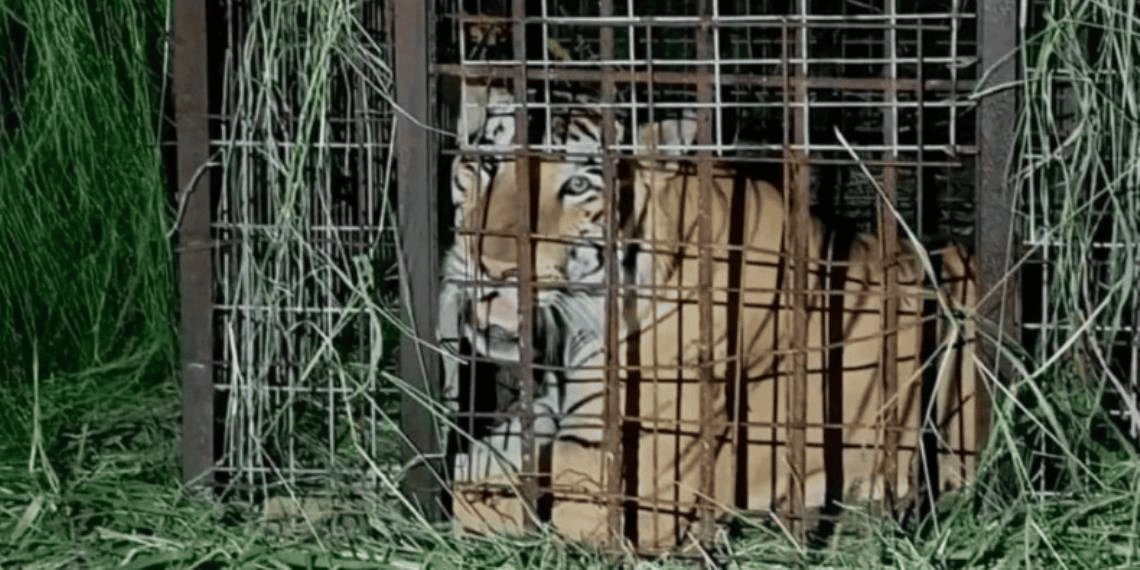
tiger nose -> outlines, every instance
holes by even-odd
[[[561,283],[565,281],[565,271],[567,259],[567,249],[564,244],[539,241],[536,245],[535,281],[539,283]]]
[[[478,327],[490,330],[496,329],[504,333],[508,333],[517,338],[520,318],[520,307],[518,297],[518,291],[516,287],[507,286],[498,288],[487,293],[475,306],[474,317]],[[534,300],[537,304],[541,304],[545,301],[548,294],[540,291]],[[541,315],[537,310],[533,318],[535,327],[541,327]]]
[[[569,250],[564,244],[553,244],[546,241],[539,241],[535,244],[534,257],[536,261],[533,266],[533,281],[539,283],[556,284],[565,282]],[[514,280],[518,278],[520,273],[517,259],[512,248],[510,257],[483,255],[480,259],[484,272],[493,279],[504,281]]]

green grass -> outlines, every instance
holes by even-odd
[[[3,364],[4,383],[0,398],[0,456],[27,455],[33,445],[54,440],[63,428],[99,418],[126,398],[172,380],[176,348],[172,254],[166,235],[170,225],[156,131],[160,114],[160,82],[147,65],[164,17],[162,2],[144,5],[132,0],[99,2],[100,9],[92,11],[88,2],[75,0],[27,1],[4,0],[0,2],[0,45],[13,46],[17,37],[26,34],[25,51],[8,57],[22,59],[25,79],[21,90],[0,101],[0,116],[17,119],[0,133],[0,272],[0,360]]]
[[[410,517],[390,488],[362,494],[310,519],[266,520],[262,506],[202,497],[181,487],[178,466],[180,427],[172,250],[166,237],[172,223],[156,141],[162,81],[148,70],[166,14],[165,2],[89,2],[0,0],[0,46],[9,46],[15,24],[27,31],[26,86],[0,103],[0,248],[0,363],[5,374],[0,403],[0,568],[574,568],[635,567],[635,558],[563,541],[548,532],[528,537],[461,537]],[[1137,188],[1139,62],[1140,26],[1132,7],[1104,0],[1037,3],[1051,15],[1019,54],[1028,75],[1019,88],[1027,105],[1019,126],[1021,210],[1033,213],[1025,233],[1067,244],[1047,252],[1056,269],[1046,310],[1052,322],[1066,325],[1042,337],[1031,355],[1018,355],[1018,372],[998,395],[991,443],[977,485],[946,498],[938,519],[908,529],[853,509],[827,546],[802,550],[774,523],[750,520],[739,539],[724,536],[666,559],[640,561],[642,569],[710,565],[727,568],[818,567],[855,568],[1126,568],[1140,566],[1140,461],[1127,428],[1136,411],[1118,403],[1130,379],[1108,349],[1135,320],[1137,267],[1134,249],[1096,249],[1093,242],[1110,240],[1136,246],[1140,192]],[[1078,115],[1057,137],[1064,110],[1053,106],[1058,90],[1067,90]],[[286,206],[298,205],[305,179],[284,177]],[[390,333],[400,329],[388,303],[371,316]],[[315,94],[309,116],[319,116],[324,95]],[[372,60],[340,54],[363,70]],[[1124,411],[1118,418],[1107,415],[1105,403]],[[324,69],[326,61],[314,55],[313,69]],[[290,173],[306,166],[302,155]]]

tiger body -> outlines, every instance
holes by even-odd
[[[625,439],[623,490],[637,497],[635,535],[640,549],[670,548],[696,518],[702,461],[713,461],[713,504],[747,510],[787,507],[790,472],[786,452],[793,313],[788,290],[794,267],[783,240],[789,217],[782,193],[767,182],[743,179],[727,167],[714,168],[710,214],[711,227],[714,417],[702,417],[698,368],[700,364],[698,215],[702,198],[694,168],[676,155],[631,162],[632,211],[619,223],[624,281],[634,292],[610,307],[603,291],[570,293],[544,288],[535,296],[540,309],[564,313],[557,346],[547,346],[567,368],[563,374],[536,374],[536,383],[557,384],[534,399],[540,479],[550,482],[547,518],[566,537],[600,542],[610,537],[605,507],[595,497],[605,489],[603,433],[606,310],[624,311],[617,356],[621,410],[634,409],[636,437]],[[808,240],[809,291],[843,291],[842,295],[808,295],[805,505],[819,507],[828,501],[823,424],[827,423],[828,370],[842,366],[842,484],[848,499],[884,497],[883,304],[887,261],[876,236],[858,235],[842,244],[815,219],[798,234]],[[535,278],[541,283],[600,282],[604,274],[598,242],[604,231],[601,170],[596,161],[547,158],[538,163]],[[461,236],[450,257],[470,280],[473,273],[505,283],[486,294],[446,286],[443,303],[466,316],[467,335],[507,342],[475,341],[476,351],[508,360],[519,356],[508,348],[518,332],[517,287],[508,281],[518,271],[513,239]],[[484,447],[474,446],[464,460],[471,476],[455,484],[455,518],[460,527],[481,531],[522,528],[527,512],[513,491],[521,456],[520,421],[515,418],[496,427]],[[903,429],[898,442],[897,493],[910,495],[919,458],[922,301],[931,296],[916,255],[901,242],[895,260],[899,297],[897,341],[898,417]],[[942,486],[960,486],[971,471],[976,449],[971,333],[966,330],[944,358],[933,415],[940,437],[940,475]],[[515,162],[503,157],[493,168],[461,156],[455,163],[457,227],[512,236],[525,220],[512,193]],[[942,291],[955,307],[972,307],[975,293],[969,259],[954,246],[940,250]],[[647,156],[665,146],[684,147],[696,124],[689,121],[666,121],[639,129],[639,155]],[[566,128],[598,149],[598,123],[580,120]],[[714,447],[701,452],[700,425],[711,427]],[[459,378],[451,371],[448,393],[454,396]],[[490,493],[477,487],[497,484],[506,491]],[[842,350],[835,351],[835,331],[842,330]],[[560,319],[535,319],[538,330]],[[829,321],[842,314],[840,330]],[[734,419],[765,425],[738,426]],[[640,401],[628,407],[629,393]]]

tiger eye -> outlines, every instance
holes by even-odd
[[[563,194],[582,194],[590,190],[592,186],[589,180],[583,176],[572,176],[563,186]]]

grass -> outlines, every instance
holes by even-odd
[[[22,85],[0,101],[7,128],[0,130],[0,309],[0,361],[4,362],[5,388],[0,393],[0,456],[28,455],[32,448],[55,440],[63,429],[111,412],[125,396],[153,390],[155,382],[167,381],[175,364],[174,287],[171,251],[165,235],[169,224],[156,132],[160,115],[159,82],[147,65],[148,48],[157,37],[159,6],[126,1],[101,3],[101,10],[90,11],[87,1],[24,2],[3,0],[0,9],[0,45],[17,47],[6,53],[16,69],[24,68]]]
[[[740,538],[723,535],[667,559],[641,560],[563,541],[546,532],[527,537],[462,537],[409,516],[396,493],[400,465],[374,465],[359,446],[344,449],[352,464],[383,468],[392,485],[356,495],[351,502],[309,500],[313,508],[282,518],[266,517],[265,505],[203,497],[179,484],[178,461],[179,423],[173,254],[166,236],[172,222],[157,145],[163,81],[149,72],[168,7],[165,2],[102,1],[0,2],[0,43],[25,71],[17,89],[9,73],[0,83],[0,272],[0,358],[5,373],[0,406],[0,568],[670,568],[706,565],[727,568],[819,567],[976,568],[1126,568],[1140,565],[1140,465],[1131,431],[1140,418],[1129,398],[1134,380],[1117,346],[1137,322],[1137,148],[1139,23],[1133,7],[1103,0],[1034,2],[1043,24],[1018,55],[1028,73],[1018,87],[1027,103],[1019,125],[1020,161],[1014,178],[1021,186],[1027,233],[1051,267],[1040,317],[1055,326],[1040,335],[999,397],[989,452],[976,485],[946,499],[938,520],[905,528],[853,508],[829,545],[803,550],[774,524],[749,520]],[[382,379],[401,321],[391,299],[376,302],[369,294],[389,269],[383,262],[374,275],[360,267],[337,278],[354,283],[345,301],[383,331],[378,344],[338,361],[331,339],[313,345],[313,368],[340,372],[345,382]],[[312,209],[303,190],[329,159],[303,151],[275,164],[283,192],[275,211],[287,237]],[[313,76],[329,74],[334,60],[384,82],[378,61],[342,49],[353,36],[315,35],[321,49],[308,50],[304,68]],[[317,142],[329,95],[310,89],[295,137]],[[270,262],[245,274],[271,306],[282,304]],[[291,259],[284,239],[265,259]],[[270,95],[273,87],[250,82],[247,93]],[[330,16],[328,34],[353,28]],[[268,122],[249,126],[266,136],[276,133]],[[305,260],[332,262],[310,250]],[[271,115],[250,113],[251,120],[270,121]],[[1101,248],[1108,240],[1128,247]]]

